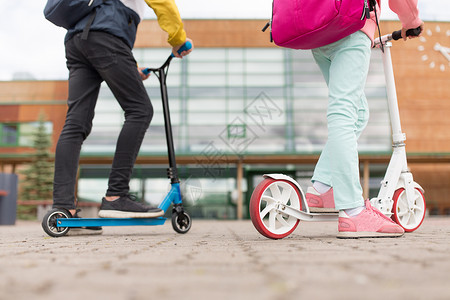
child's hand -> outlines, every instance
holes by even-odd
[[[175,57],[181,58],[187,55],[192,52],[193,48],[194,50],[194,45],[191,39],[187,38],[186,39],[185,44],[188,40],[192,45],[191,49],[184,51],[179,54],[178,51],[184,43],[181,45],[172,48],[172,52]]]
[[[138,66],[138,71],[140,75],[142,80],[147,80],[145,79],[149,78],[151,73],[149,73],[146,75],[141,71],[145,69],[146,68],[139,68]]]
[[[406,28],[402,28],[402,30],[401,35],[404,41],[406,41],[408,37],[409,39],[414,38],[415,38],[419,36],[420,36],[420,34],[417,36],[408,36],[407,37],[406,32],[408,29]],[[419,26],[421,30],[420,32],[423,32],[424,25],[423,21],[420,26]]]

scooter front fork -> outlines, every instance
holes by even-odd
[[[408,206],[409,209],[414,206],[415,188],[418,187],[421,191],[422,189],[418,184],[414,182],[412,173],[408,170],[406,159],[406,154],[404,146],[399,146],[401,147],[395,148],[384,179],[381,183],[381,187],[377,198],[371,200],[372,205],[379,209],[383,213],[387,216],[391,217],[394,200],[393,198],[395,191],[401,188],[405,188]]]
[[[180,214],[184,213],[184,208],[182,204],[183,203],[178,203],[180,204],[174,204],[172,209],[172,213],[175,214]]]
[[[392,216],[393,198],[394,194],[397,189],[403,185],[403,181],[407,182],[412,180],[412,175],[409,171],[407,166],[406,155],[405,147],[403,142],[394,146],[394,149],[385,175],[381,183],[381,186],[377,197],[371,200],[372,205],[378,209],[384,214],[388,216]]]

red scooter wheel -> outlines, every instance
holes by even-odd
[[[282,213],[277,210],[277,205],[280,203],[297,209],[301,209],[301,195],[295,185],[290,182],[283,180],[278,180],[270,178],[266,178],[256,187],[252,194],[249,205],[250,215],[253,224],[257,231],[267,238],[276,239],[280,239],[285,237],[292,233],[296,228],[299,222],[299,219]]]
[[[392,219],[402,227],[404,228],[405,232],[412,232],[419,228],[423,221],[425,217],[426,206],[424,197],[422,192],[417,188],[414,189],[414,202],[410,204],[408,203],[405,188],[401,188],[396,190],[393,197],[393,202],[394,200],[392,211],[393,212]]]

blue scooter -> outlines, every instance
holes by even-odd
[[[169,209],[170,205],[173,204],[172,213],[172,226],[175,231],[183,234],[188,232],[191,227],[191,218],[183,208],[180,187],[180,181],[178,175],[176,163],[168,99],[167,87],[166,83],[168,68],[175,55],[171,54],[160,68],[147,68],[142,71],[147,75],[152,72],[156,75],[160,83],[161,94],[165,124],[165,128],[169,162],[168,177],[171,181],[171,189],[158,207],[165,212]],[[53,237],[60,237],[66,235],[71,228],[113,226],[140,226],[163,225],[167,219],[163,217],[151,218],[73,218],[70,212],[63,208],[54,208],[47,212],[42,221],[42,229],[49,235]],[[192,48],[192,44],[188,41],[178,50],[179,54]]]

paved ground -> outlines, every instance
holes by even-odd
[[[206,221],[194,220],[192,230],[184,235],[176,234],[169,223],[163,226],[143,227],[106,227],[102,236],[95,236],[51,238],[45,235],[37,222],[19,222],[14,226],[0,226],[0,299],[128,299],[278,299],[450,299],[450,218],[430,218],[426,219],[419,230],[397,239],[378,239],[340,240],[335,238],[337,225],[333,222],[319,223],[302,222],[292,235],[282,240],[268,240],[257,233],[250,221]]]

